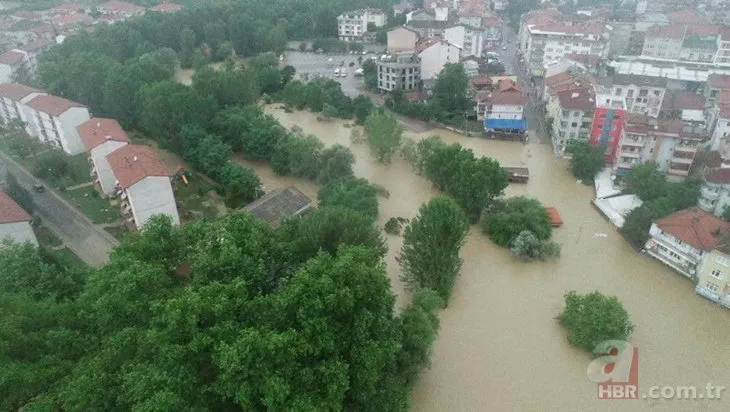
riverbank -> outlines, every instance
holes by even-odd
[[[538,198],[545,206],[556,206],[566,223],[554,232],[554,240],[563,246],[560,260],[526,264],[514,259],[508,251],[493,244],[474,227],[462,252],[464,265],[448,309],[441,312],[441,330],[435,346],[431,369],[422,374],[413,394],[412,409],[417,411],[466,410],[484,410],[484,404],[495,410],[644,410],[653,406],[645,401],[598,401],[595,387],[584,375],[591,356],[568,345],[565,331],[553,318],[562,310],[562,295],[569,290],[584,292],[595,290],[618,296],[630,314],[637,328],[630,340],[638,345],[640,353],[640,391],[651,385],[696,385],[701,388],[709,381],[721,384],[724,379],[730,381],[730,373],[721,358],[730,330],[718,327],[728,314],[720,307],[697,297],[688,281],[668,270],[658,262],[637,254],[592,207],[593,188],[576,182],[565,162],[555,158],[549,146],[534,142],[525,144],[469,138],[446,131],[438,131],[446,142],[457,142],[481,155],[493,157],[505,166],[529,166],[531,178],[527,184],[511,185],[506,190],[508,196],[524,195]],[[352,145],[349,139],[350,131],[342,121],[318,122],[315,115],[305,112],[288,113],[268,105],[265,109],[287,127],[298,125],[307,133],[316,134],[327,146],[338,143],[351,147],[356,159],[355,174],[383,186],[391,193],[390,199],[380,199],[380,225],[392,216],[414,217],[420,205],[438,194],[427,180],[414,174],[406,161],[396,160],[389,166],[371,161],[366,145]],[[394,257],[402,242],[401,237],[386,235],[390,249],[387,259],[388,272],[401,308],[408,298],[399,279],[400,271]],[[721,403],[701,404],[703,410],[726,410]],[[420,139],[433,135],[434,131],[420,134],[407,132],[406,137]],[[267,166],[250,164],[259,176],[266,175]],[[270,173],[264,183],[270,188],[280,182]],[[281,185],[296,183],[297,179],[286,178]]]

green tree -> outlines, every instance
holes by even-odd
[[[528,230],[524,230],[517,235],[510,245],[510,252],[526,261],[529,261],[537,259],[541,260],[545,260],[550,257],[559,257],[561,248],[557,243],[545,240],[539,240],[535,234]]]
[[[296,69],[292,66],[290,65],[286,65],[280,70],[281,82],[282,87],[289,83],[293,78],[296,73]]]
[[[545,208],[537,199],[519,196],[510,198],[503,201],[499,201],[496,205],[483,215],[481,223],[483,231],[497,244],[504,247],[509,246],[522,231],[529,231],[541,241],[550,239],[552,232],[552,222]]]
[[[271,159],[271,166],[274,171],[281,175],[293,175],[310,179],[314,179],[318,176],[321,156],[324,145],[316,136],[296,133],[290,133],[286,138],[280,139],[274,149],[274,153]]]
[[[469,79],[465,72],[462,64],[448,63],[444,67],[439,74],[433,88],[433,99],[440,109],[440,110],[453,115],[463,116],[465,110],[469,110],[473,104],[471,100],[467,96],[467,91],[469,83]]]
[[[571,155],[570,164],[574,176],[586,183],[591,183],[598,172],[604,167],[605,161],[604,151],[597,147],[583,141],[570,141],[566,148],[566,153]]]
[[[32,171],[34,176],[43,179],[48,179],[54,182],[58,181],[64,177],[72,177],[72,170],[67,157],[65,154],[59,151],[49,151],[38,156]]]
[[[684,181],[679,183],[674,183],[666,182],[666,195],[672,202],[676,210],[682,210],[697,205],[697,201],[700,194],[700,190],[702,182],[700,179],[688,178]]]
[[[652,160],[643,164],[632,167],[626,176],[626,180],[630,191],[635,194],[643,201],[648,201],[663,197],[667,194],[667,184],[664,173],[658,169],[658,164]]]
[[[629,316],[620,301],[614,296],[605,296],[597,291],[582,295],[570,290],[564,297],[565,301],[565,308],[558,318],[561,324],[567,328],[569,333],[568,339],[571,344],[590,351],[594,350],[598,344],[610,340],[627,340],[635,327],[629,320]]]
[[[369,115],[375,110],[375,106],[372,101],[368,96],[360,95],[353,100],[353,109],[355,118],[359,124],[363,124],[364,125]]]
[[[519,29],[520,25],[520,20],[524,14],[532,10],[537,9],[540,3],[539,0],[509,0],[506,11],[509,21],[509,25],[516,33]]]
[[[196,38],[196,34],[191,28],[185,28],[180,31],[179,38],[179,56],[181,63],[182,67],[187,68],[192,67],[193,61],[193,57],[195,49],[197,42]]]
[[[189,159],[191,163],[203,172],[214,178],[219,178],[218,174],[222,166],[226,164],[232,155],[231,146],[223,142],[218,138],[208,134],[203,140],[199,141],[193,157]]]
[[[633,210],[626,216],[624,224],[620,230],[622,234],[633,245],[638,248],[642,248],[648,239],[651,225],[654,220],[667,216],[675,211],[674,206],[669,198],[660,198],[645,202],[639,207]]]
[[[363,73],[363,77],[365,85],[371,90],[377,90],[378,86],[378,81],[377,66],[374,60],[370,59],[366,59],[362,65]]]
[[[263,195],[262,183],[252,169],[247,168],[231,162],[227,162],[220,169],[218,173],[218,181],[220,182],[219,191],[228,207],[236,209],[241,207],[257,199]]]
[[[436,292],[429,289],[424,289],[417,292],[413,298],[412,303],[401,313],[401,323],[402,337],[401,348],[398,359],[398,369],[400,374],[404,379],[407,385],[414,384],[421,370],[430,366],[431,349],[438,333],[439,321],[436,310],[443,306],[443,301]]]
[[[324,149],[319,157],[319,163],[317,175],[317,183],[324,184],[335,179],[351,177],[354,176],[353,167],[355,160],[353,153],[348,147],[337,144]]]
[[[373,220],[377,219],[378,213],[378,189],[365,179],[352,177],[350,178],[343,178],[329,181],[319,190],[318,194],[319,204],[324,207],[329,206],[341,206],[349,208],[356,211]]]
[[[398,124],[397,121],[393,115],[383,110],[378,110],[370,114],[365,123],[365,132],[370,150],[373,156],[380,162],[389,162],[392,156],[396,154],[401,142],[403,130]]]
[[[203,28],[203,38],[206,44],[212,49],[216,50],[222,42],[226,40],[225,25],[222,21],[217,21],[215,22],[210,22],[205,24]]]
[[[447,305],[462,263],[459,253],[460,249],[464,242],[469,226],[466,216],[463,211],[455,201],[446,197],[438,197],[421,206],[419,214],[405,229],[403,246],[398,257],[403,273],[402,278],[411,289],[429,288],[435,290]]]

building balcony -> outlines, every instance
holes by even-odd
[[[653,248],[658,250],[660,254],[667,254],[671,251],[683,258],[681,259],[691,262],[694,264],[698,263],[703,259],[696,249],[684,243],[679,243],[673,236],[660,233],[652,233],[651,237],[647,243],[647,249],[649,249],[649,245],[653,243],[659,247],[657,248]]]
[[[704,186],[700,188],[700,193],[702,197],[710,201],[714,201],[718,199],[719,195],[718,193],[710,189],[705,186]]]
[[[644,146],[644,142],[642,141],[635,141],[628,139],[624,139],[621,143],[622,146],[635,147],[643,148]]]
[[[683,164],[691,165],[692,164],[694,159],[693,158],[679,157],[672,157],[671,161],[672,163]]]
[[[620,152],[619,156],[623,156],[637,159],[641,158],[641,151],[635,150],[623,150],[623,147]]]
[[[714,211],[714,204],[709,200],[701,196],[698,200],[698,206],[702,209],[708,212],[713,213]]]
[[[647,244],[646,250],[649,255],[655,258],[678,272],[687,277],[693,277],[696,273],[696,265],[685,261],[681,262],[674,259],[668,255],[664,253],[662,253],[660,249],[653,248],[649,245],[652,241],[651,239]]]
[[[688,176],[689,174],[689,170],[687,170],[672,168],[670,167],[667,172],[669,175],[680,176]]]
[[[696,153],[698,149],[696,146],[695,146],[676,145],[674,149],[676,151],[674,152],[692,153]]]
[[[695,289],[696,293],[702,296],[727,308],[730,308],[730,293],[719,291],[715,291],[701,285],[697,285]]]

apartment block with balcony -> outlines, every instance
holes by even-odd
[[[625,119],[625,123],[618,146],[616,160],[613,164],[613,170],[617,175],[622,176],[626,174],[633,167],[644,163],[652,159],[655,145],[655,137],[650,134],[650,124],[648,118],[644,115],[634,115],[628,114]]]
[[[730,223],[723,220],[697,207],[677,212],[669,216],[659,219],[652,224],[649,234],[650,238],[644,247],[647,253],[683,275],[691,278],[696,277],[699,267],[706,255],[714,249],[730,229]]]
[[[73,155],[84,152],[84,146],[76,128],[81,124],[90,119],[89,110],[83,105],[60,97],[48,95],[40,95],[25,103],[25,107],[29,109],[29,121],[32,134],[44,142],[61,149],[68,154]]]
[[[478,119],[483,120],[485,132],[493,132],[517,134],[524,134],[527,130],[527,121],[525,117],[524,110],[526,98],[522,89],[513,80],[505,79],[499,82],[494,91],[485,91],[477,93],[477,106],[476,110]]]
[[[698,200],[698,206],[708,212],[712,213],[716,216],[721,216],[727,207],[730,206],[730,164],[723,164],[719,167],[706,170],[703,176],[703,181]]]
[[[730,90],[730,75],[726,74],[714,73],[710,73],[708,78],[704,85],[703,93],[709,105],[711,106],[715,104],[716,99],[720,92]]]
[[[419,56],[413,53],[402,53],[391,56],[387,59],[377,61],[378,86],[379,90],[389,92],[396,89],[401,89],[406,91],[417,90],[421,88],[421,62]]]
[[[596,108],[595,95],[594,91],[592,87],[588,87],[583,89],[571,90],[566,90],[558,93],[556,100],[557,104],[552,117],[552,140],[554,152],[559,156],[564,156],[567,145],[572,141],[589,141],[594,113]]]
[[[362,41],[363,35],[367,32],[368,24],[373,24],[377,27],[385,26],[387,22],[387,16],[382,10],[376,9],[362,9],[343,13],[337,17],[338,29],[338,36],[340,40],[347,41]]]
[[[31,126],[33,123],[29,120],[32,113],[25,105],[28,102],[38,96],[45,95],[45,92],[25,85],[14,83],[0,84],[0,116],[3,122],[7,123],[13,121],[21,121],[29,135],[36,135],[32,131]]]
[[[646,31],[642,53],[643,56],[660,58],[671,60],[679,60],[682,49],[682,43],[684,38],[686,27],[682,25],[653,25]]]
[[[175,199],[170,180],[170,176],[165,166],[156,156],[151,147],[139,145],[127,145],[107,155],[107,160],[116,180],[116,195],[120,202],[123,217],[128,225],[134,228],[140,229],[155,215],[161,214],[169,216],[175,226],[180,223]]]
[[[612,84],[612,94],[625,100],[627,109],[629,113],[643,114],[656,119],[660,113],[667,85],[666,78],[637,75],[629,75],[619,74],[614,77]]]
[[[126,133],[116,120],[104,118],[93,118],[77,126],[78,133],[85,147],[86,152],[89,154],[89,161],[91,165],[91,175],[98,189],[106,196],[113,196],[116,191],[116,178],[106,157],[111,153],[129,144],[130,140]]]
[[[470,26],[464,24],[460,24],[446,29],[444,32],[444,40],[461,47],[460,56],[462,58],[471,56],[480,57],[482,56],[484,47],[484,37],[483,33],[480,29]]]
[[[713,250],[706,255],[701,263],[697,272],[697,284],[695,289],[696,293],[727,308],[730,308],[730,238],[724,236]]]
[[[605,148],[606,161],[610,164],[614,163],[620,140],[623,132],[624,122],[627,113],[624,98],[612,95],[610,89],[596,85],[594,87],[596,96],[595,99],[596,103],[589,142],[594,145]]]

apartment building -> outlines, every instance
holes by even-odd
[[[705,171],[698,201],[698,206],[704,210],[717,216],[721,216],[727,207],[730,206],[730,165],[723,163],[720,167],[712,168]]]
[[[672,23],[668,25],[652,25],[646,32],[642,55],[661,59],[708,63],[725,63],[725,57],[723,45],[730,47],[730,44],[723,43],[721,34],[723,31],[717,26],[706,24],[694,24]],[[727,55],[730,59],[730,49]]]
[[[727,236],[723,236],[714,249],[705,255],[697,271],[697,284],[695,289],[696,293],[727,308],[730,308],[730,240]]]
[[[404,52],[389,56],[389,58],[377,61],[378,85],[379,90],[387,92],[397,89],[408,91],[418,90],[422,87],[421,72],[421,62],[417,54],[408,52]]]
[[[520,31],[521,49],[530,71],[533,76],[544,76],[544,67],[552,63],[558,62],[566,55],[575,53],[580,54],[589,54],[607,58],[609,52],[612,27],[601,20],[590,20],[584,23],[576,24],[564,23],[554,17],[542,15],[542,16],[524,19]]]
[[[107,161],[116,179],[117,194],[125,221],[139,230],[153,215],[162,214],[169,216],[175,225],[180,223],[179,217],[168,171],[163,163],[156,156],[151,147],[131,144],[120,148],[107,155]]]
[[[710,139],[707,146],[711,151],[716,151],[725,146],[729,143],[727,138],[730,134],[730,107],[720,107],[716,106],[711,108],[712,116],[715,120]]]
[[[37,70],[39,55],[52,43],[44,39],[40,39],[22,46],[18,48],[10,50],[0,55],[0,83],[13,83],[20,74],[33,78]]]
[[[28,102],[38,96],[45,95],[45,92],[25,85],[13,83],[0,84],[0,116],[5,124],[15,120],[22,122],[25,127],[27,132],[32,135],[30,127],[31,122],[30,117],[33,113],[24,105]]]
[[[656,119],[660,113],[666,91],[667,79],[660,77],[653,77],[640,75],[622,74],[617,74],[614,78],[612,84],[612,93],[615,97],[624,99],[626,104],[627,109],[630,113],[643,114]]]
[[[570,141],[576,140],[589,141],[594,113],[596,106],[595,93],[593,87],[587,87],[582,89],[568,90],[558,92],[555,100],[554,109],[549,108],[548,111],[552,113],[552,140],[554,152],[559,156],[564,156],[566,148]]]
[[[645,246],[646,253],[687,277],[692,278],[697,275],[698,267],[708,253],[713,250],[730,229],[729,223],[699,208],[690,208],[675,213],[669,216],[656,220],[652,225],[649,233],[650,237]]]
[[[704,86],[703,93],[708,103],[708,105],[713,106],[715,103],[717,97],[720,92],[730,90],[730,75],[724,74],[714,73],[710,73],[706,82]]]
[[[2,247],[2,242],[8,239],[14,242],[19,243],[31,242],[34,246],[38,246],[37,240],[30,224],[32,217],[4,192],[0,190],[0,247]]]
[[[679,59],[682,47],[686,27],[679,25],[653,25],[646,31],[642,53],[643,56],[654,57],[675,60]]]
[[[464,58],[469,56],[482,57],[484,46],[484,34],[480,29],[470,26],[461,24],[447,28],[444,32],[444,40],[461,47],[460,58]]]
[[[392,29],[387,32],[387,54],[393,54],[405,52],[415,52],[416,46],[419,39],[419,36],[417,32],[405,26],[401,26]]]
[[[419,42],[416,49],[421,62],[421,78],[424,82],[424,86],[428,88],[435,80],[438,75],[446,64],[453,63],[455,64],[460,62],[461,47],[440,38],[436,37]]]
[[[48,95],[39,95],[24,104],[28,111],[29,133],[44,142],[61,149],[68,154],[73,155],[78,154],[84,151],[84,146],[76,128],[81,124],[90,119],[89,110],[83,105],[60,97]]]
[[[91,174],[98,189],[106,196],[113,196],[116,191],[116,178],[106,157],[111,153],[129,144],[130,140],[126,133],[115,119],[101,118],[93,118],[77,126],[77,131],[84,145],[86,151],[89,155],[89,160],[91,164]]]
[[[705,113],[706,103],[704,96],[691,91],[668,92],[664,98],[660,115],[664,119],[680,119],[694,124],[695,125],[705,127],[707,126],[707,117]]]
[[[562,67],[566,70],[551,74],[553,69],[560,69],[556,67],[547,69],[545,78],[543,84],[543,89],[538,93],[542,100],[548,105],[548,109],[557,107],[557,93],[567,90],[575,90],[593,86],[597,82],[595,78],[575,70],[572,65],[566,65]],[[554,117],[558,113],[554,110],[548,110],[548,115]]]
[[[26,54],[18,50],[10,50],[0,55],[0,83],[12,83],[14,80],[16,75],[21,69],[26,58]]]
[[[338,29],[338,35],[341,41],[361,41],[364,35],[367,31],[368,25],[372,23],[377,27],[385,26],[387,22],[387,15],[381,10],[368,8],[347,12],[342,14],[337,17]]]
[[[514,81],[506,79],[498,82],[497,86],[491,91],[481,92],[477,93],[477,104],[476,111],[478,120],[483,120],[484,128],[487,133],[496,132],[500,133],[523,134],[527,131],[527,121],[525,117],[524,110],[526,99],[524,92]]]
[[[599,86],[594,86],[595,90],[595,101],[596,105],[593,118],[589,142],[594,145],[605,148],[606,161],[610,164],[614,163],[621,138],[623,133],[624,121],[627,112],[625,102],[622,97],[613,96],[610,89]]]
[[[713,63],[720,65],[730,65],[730,28],[721,28],[719,34],[717,41],[717,51],[714,57]]]

